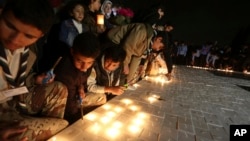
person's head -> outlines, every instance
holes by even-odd
[[[161,50],[165,47],[167,46],[167,35],[165,31],[158,31],[156,35],[153,37],[152,44],[152,50],[156,51],[160,51]]]
[[[0,40],[4,47],[13,51],[19,48],[22,48],[29,45],[34,43],[47,32],[48,32],[52,24],[53,24],[54,14],[53,10],[48,1],[44,0],[8,0],[2,11],[0,18]]]
[[[168,32],[170,32],[174,29],[172,25],[166,25],[165,27],[165,31]]]
[[[163,6],[159,6],[157,10],[157,11],[159,15],[159,19],[161,19],[165,14],[165,8]]]
[[[100,52],[100,46],[98,38],[92,33],[88,32],[84,33],[82,33],[77,36],[76,37],[74,40],[73,45],[71,48],[71,54],[73,58],[74,66],[79,70],[83,72],[85,72],[92,66],[95,61],[95,59],[99,56]]]
[[[126,52],[122,47],[118,45],[115,45],[105,49],[104,54],[104,69],[108,71],[115,71],[121,64],[122,66],[123,61],[124,61],[126,56]]]
[[[106,17],[110,17],[110,16],[112,12],[112,2],[109,0],[105,0],[102,5],[101,8],[101,10],[102,14],[106,16]]]
[[[86,0],[86,4],[88,7],[90,11],[95,12],[100,10],[101,5],[101,1],[99,0]]]
[[[75,1],[70,1],[68,4],[68,11],[70,16],[78,22],[82,22],[84,18],[85,12],[85,8],[81,1],[79,1],[73,0]]]

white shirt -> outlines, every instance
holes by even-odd
[[[13,78],[16,78],[18,72],[20,60],[20,56],[21,54],[24,50],[24,48],[21,48],[16,50],[12,53],[10,50],[6,49],[5,50],[6,55],[9,68],[10,72],[11,73]],[[4,73],[2,68],[0,65],[0,91],[8,88],[8,84],[4,75]]]
[[[82,23],[80,23],[73,19],[73,23],[77,29],[80,35],[80,32],[81,34],[83,29],[82,28]]]

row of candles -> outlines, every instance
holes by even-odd
[[[150,121],[150,115],[147,113],[143,112],[143,111],[140,106],[135,104],[133,100],[125,98],[120,100],[121,103],[116,105],[108,103],[104,104],[101,108],[105,110],[106,111],[102,112],[94,111],[89,113],[82,118],[86,119],[94,124],[91,125],[86,129],[84,131],[91,133],[95,135],[101,134],[103,138],[104,137],[108,139],[115,140],[122,136],[120,135],[128,134],[134,136],[139,136],[139,135],[147,125],[148,121],[149,119]],[[144,80],[154,82],[157,84],[161,84],[163,86],[164,84],[169,82],[170,81],[166,81],[166,79],[165,75],[161,74],[154,76],[146,76]],[[151,94],[151,95],[145,97],[145,100],[149,102],[151,104],[155,102],[159,101],[160,96],[155,94]],[[67,141],[68,137],[64,136],[56,136],[52,137],[49,141]],[[127,121],[119,120],[119,117],[125,116],[127,116],[123,114],[125,110],[129,110],[133,116],[131,116],[127,119],[124,119]],[[140,87],[140,85],[136,83],[132,85],[136,88]]]
[[[133,136],[137,136],[141,133],[148,122],[149,118],[150,120],[150,115],[140,110],[140,108],[138,105],[134,104],[133,100],[129,99],[122,99],[120,104],[116,105],[107,103],[101,107],[100,108],[106,111],[102,112],[96,112],[94,111],[84,116],[84,120],[85,119],[92,122],[92,123],[89,127],[85,129],[85,131],[94,135],[100,135],[105,138],[113,140],[115,140],[125,133]],[[48,141],[67,141],[69,140],[67,135],[64,135],[60,136],[58,135],[53,137]],[[133,114],[133,116],[128,117],[130,118],[125,118],[125,122],[122,117],[125,116],[129,116],[122,113],[126,110],[130,110]]]
[[[215,69],[206,67],[192,66],[188,66],[186,67],[190,67],[198,69],[210,70],[214,70],[223,72],[227,72],[234,73],[232,72],[239,73],[241,72],[236,72],[232,70],[226,69]],[[243,74],[250,74],[250,72],[246,71],[244,71]]]

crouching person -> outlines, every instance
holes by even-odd
[[[83,100],[85,100],[87,96],[85,97],[86,86],[87,82],[87,78],[90,74],[91,72],[91,68],[94,63],[96,58],[99,56],[100,52],[99,41],[97,37],[93,34],[89,32],[84,33],[80,34],[74,39],[73,45],[70,49],[70,52],[68,56],[63,57],[63,58],[58,65],[55,70],[56,77],[54,78],[59,81],[60,81],[67,86],[68,90],[68,95],[65,113],[64,117],[70,124],[81,118],[82,114],[81,104],[84,104]]]
[[[45,74],[37,75],[33,70],[38,54],[35,42],[40,38],[47,32],[48,32],[53,22],[54,15],[53,10],[46,0],[8,0],[3,8],[0,18],[0,90],[1,94],[0,99],[0,141],[25,139],[32,140],[45,140],[58,132],[67,126],[68,122],[63,119],[67,95],[68,94],[66,86],[59,82],[54,82],[54,77],[49,77]],[[44,84],[44,80],[48,80]]]
[[[123,60],[124,62],[126,56],[126,52],[121,46],[117,45],[113,45],[113,46],[106,48],[103,53],[97,60],[95,63],[90,76],[89,75],[87,83],[88,87],[88,91],[94,93],[96,93],[100,95],[98,99],[96,99],[97,102],[101,101],[105,103],[107,98],[107,100],[108,100],[114,97],[114,96],[123,94],[125,89],[125,75],[123,72]],[[107,96],[106,98],[105,96],[106,94]]]

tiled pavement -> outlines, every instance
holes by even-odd
[[[250,80],[216,76],[208,71],[181,66],[174,67],[172,82],[164,84],[144,80],[140,81],[137,90],[129,90],[124,94],[115,98],[99,108],[84,116],[84,120],[79,120],[64,130],[54,137],[49,140],[53,141],[74,141],[107,141],[111,140],[120,141],[229,141],[229,125],[236,124],[250,124],[250,92],[237,85],[250,87]],[[158,96],[156,98],[148,99],[154,95]]]

